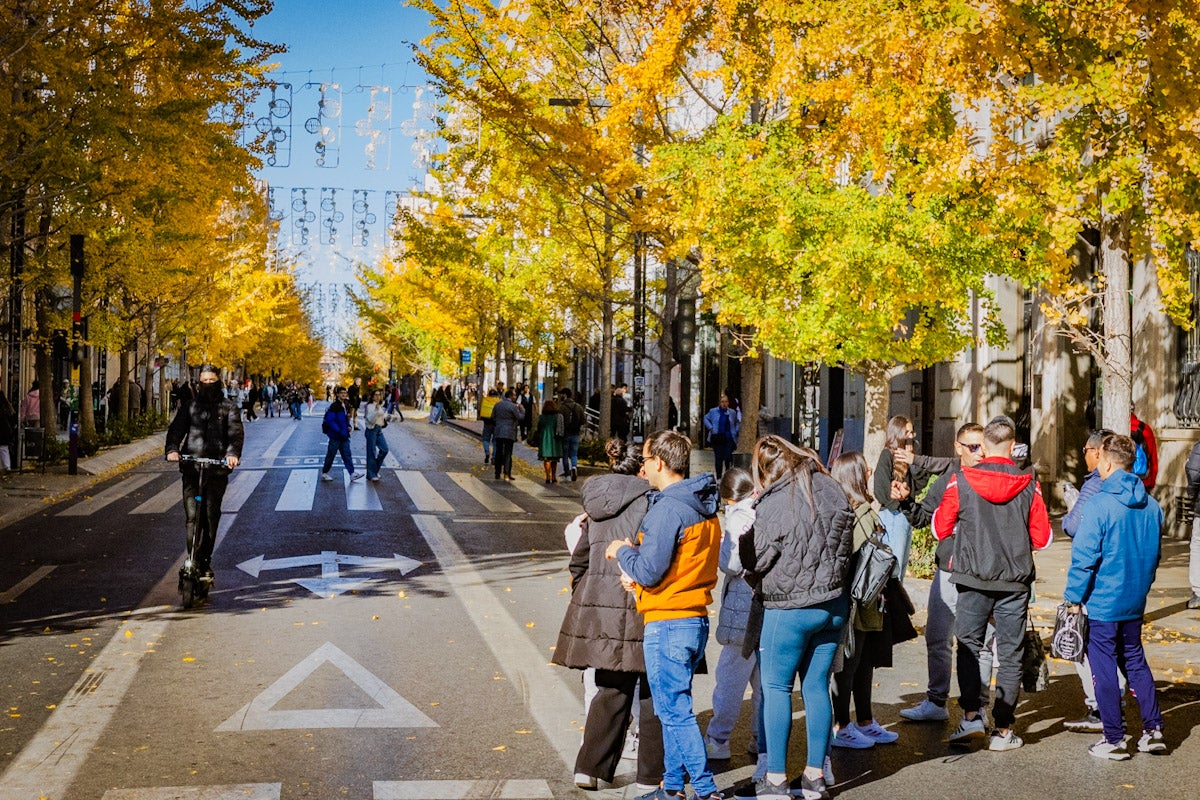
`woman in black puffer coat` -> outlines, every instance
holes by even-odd
[[[575,783],[584,788],[595,788],[597,780],[612,781],[621,758],[626,731],[631,721],[635,692],[639,697],[639,734],[637,768],[638,794],[655,791],[663,775],[663,744],[660,723],[655,715],[642,652],[643,619],[636,609],[634,596],[621,586],[619,562],[604,558],[608,542],[635,538],[648,506],[649,483],[637,476],[641,468],[641,445],[626,446],[614,438],[606,448],[614,474],[594,477],[583,483],[582,498],[586,521],[585,531],[573,551],[569,569],[572,575],[572,595],[551,661],[575,669],[595,668],[598,692],[590,704],[575,768]]]
[[[792,721],[792,692],[797,674],[801,677],[808,745],[801,786],[804,798],[828,797],[824,775],[832,728],[832,708],[829,689],[831,667],[849,611],[847,571],[852,548],[854,516],[843,488],[827,474],[814,450],[795,446],[778,436],[768,435],[757,442],[752,461],[752,474],[759,493],[755,506],[756,518],[753,531],[738,542],[743,564],[765,607],[759,645],[761,682],[764,701],[763,720],[767,754],[766,776],[755,788],[759,800],[792,800],[786,775],[786,760]]]

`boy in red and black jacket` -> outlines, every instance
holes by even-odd
[[[984,722],[980,715],[981,680],[978,665],[989,617],[994,618],[998,669],[994,718],[996,727],[989,740],[989,750],[1004,751],[1019,748],[1023,743],[1012,729],[1021,681],[1021,667],[1031,588],[1035,575],[1032,550],[1048,547],[1053,536],[1038,481],[1015,465],[1010,456],[1015,442],[1015,424],[1006,415],[994,418],[984,429],[983,460],[973,467],[964,467],[952,477],[933,519],[933,530],[939,541],[954,537],[948,569],[958,590],[956,627],[958,679],[964,718],[950,739],[953,743],[985,735]]]

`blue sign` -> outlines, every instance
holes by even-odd
[[[473,351],[470,349],[462,349],[460,351],[462,364],[472,364]]]

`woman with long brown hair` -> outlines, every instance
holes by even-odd
[[[752,474],[759,493],[752,541],[741,548],[743,566],[755,576],[764,610],[759,646],[761,682],[764,700],[763,721],[767,753],[767,774],[755,787],[759,800],[790,800],[791,794],[786,772],[786,757],[792,722],[791,696],[797,674],[801,677],[808,748],[800,788],[805,800],[820,800],[828,796],[825,770],[832,728],[832,710],[829,689],[830,671],[850,609],[846,575],[851,551],[854,517],[844,491],[825,471],[816,452],[792,444],[773,434],[758,440],[752,459]]]

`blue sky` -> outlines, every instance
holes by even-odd
[[[395,0],[276,0],[274,10],[253,27],[258,38],[286,45],[287,52],[277,57],[276,81],[291,83],[292,116],[271,117],[265,98],[256,111],[286,137],[275,152],[279,166],[265,166],[258,174],[275,188],[275,207],[286,215],[280,222],[282,247],[299,255],[301,282],[343,283],[351,280],[353,260],[370,260],[370,252],[383,244],[386,192],[405,192],[419,185],[424,172],[413,151],[413,134],[419,127],[429,131],[432,93],[424,89],[425,75],[412,59],[410,45],[427,35],[427,16]],[[377,221],[367,226],[371,246],[363,246],[354,222],[363,220],[364,215],[353,212],[354,190],[367,190],[366,209]],[[297,222],[301,214],[293,206],[297,188],[306,188],[307,206],[317,217],[308,224],[307,245],[300,244]],[[384,119],[388,93],[376,88],[374,122],[363,126],[368,135],[356,133],[356,124],[368,117],[373,87],[390,87],[390,119]],[[335,211],[343,215],[329,244],[329,227],[320,224],[329,214],[321,209],[321,201],[333,198]],[[325,96],[329,109],[340,99],[341,118],[318,121],[322,82],[327,85]],[[319,136],[304,127],[326,127],[329,141],[325,149],[325,167],[317,166]],[[375,130],[375,169],[368,169],[366,149]],[[414,110],[414,102],[423,96],[423,108]],[[281,90],[278,99],[289,97]]]

